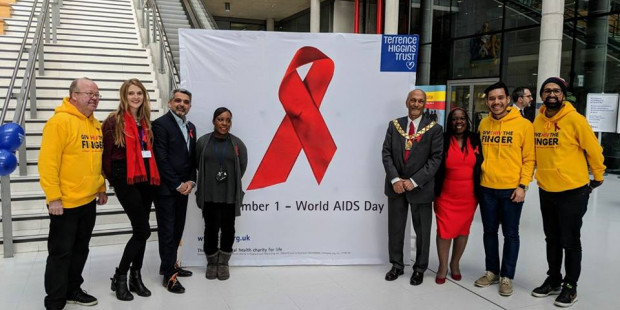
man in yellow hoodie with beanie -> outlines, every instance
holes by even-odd
[[[503,296],[510,296],[513,292],[512,280],[515,274],[517,260],[520,246],[519,227],[520,218],[526,191],[531,181],[535,162],[533,128],[532,123],[522,117],[518,109],[508,106],[510,99],[507,87],[504,83],[498,82],[485,89],[486,102],[490,112],[488,117],[484,118],[479,125],[479,129],[484,160],[482,164],[480,209],[484,232],[483,240],[485,252],[486,273],[474,282],[477,287],[487,287],[493,284],[499,283],[499,294]],[[501,223],[504,238],[503,253],[500,265],[498,231]]]
[[[48,255],[44,279],[46,295],[44,302],[46,309],[63,309],[66,303],[71,303],[89,306],[97,304],[97,299],[79,288],[84,281],[81,275],[89,253],[89,243],[95,223],[96,213],[96,203],[104,205],[107,201],[102,166],[103,139],[100,122],[94,118],[93,113],[97,107],[100,97],[97,85],[87,77],[73,80],[69,90],[69,97],[64,98],[62,104],[55,109],[55,113],[48,121],[43,130],[38,166],[40,177],[40,184],[45,194],[50,220],[48,243]]]
[[[586,118],[577,112],[570,102],[564,100],[566,96],[566,85],[563,79],[556,77],[550,77],[541,84],[540,94],[544,104],[534,122],[534,127],[537,170],[535,176],[539,186],[540,203],[546,242],[546,253],[548,265],[547,277],[543,284],[532,291],[532,296],[541,297],[559,294],[554,304],[561,307],[571,307],[577,300],[576,288],[581,269],[582,250],[580,238],[582,219],[586,212],[589,196],[592,190],[602,184],[605,169],[603,152]],[[566,276],[562,279],[561,269],[564,255]],[[588,165],[593,176],[593,181],[589,178]]]

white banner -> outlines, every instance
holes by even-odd
[[[233,113],[232,133],[241,138],[248,148],[248,167],[242,181],[246,193],[241,216],[236,218],[236,238],[231,265],[349,264],[382,264],[387,262],[387,199],[383,193],[385,173],[382,164],[381,149],[388,123],[392,119],[406,115],[405,99],[415,83],[415,73],[399,72],[380,72],[381,36],[375,35],[196,30],[180,29],[181,85],[193,93],[192,108],[188,117],[197,127],[199,137],[213,130],[213,111],[220,106],[228,107]],[[204,222],[195,200],[195,195],[191,195],[182,251],[183,265],[205,265],[202,241]],[[279,143],[274,137],[279,130],[292,134],[296,143]],[[285,161],[294,144],[299,142],[301,150],[290,166]],[[293,123],[293,127],[282,125],[286,116]],[[409,242],[406,242],[405,255],[409,258]],[[276,180],[278,174],[284,174],[283,180]],[[307,86],[300,87],[304,78]]]

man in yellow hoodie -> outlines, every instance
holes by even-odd
[[[97,85],[87,77],[72,81],[69,91],[69,97],[64,98],[62,104],[55,109],[55,114],[48,121],[43,130],[38,166],[40,177],[40,184],[45,194],[50,216],[48,243],[48,255],[45,273],[45,288],[47,295],[44,300],[45,309],[63,309],[66,303],[72,303],[89,306],[97,304],[97,299],[79,288],[84,281],[81,274],[89,253],[89,243],[95,223],[96,211],[96,202],[104,205],[107,201],[104,179],[101,172],[102,164],[103,139],[100,122],[93,117],[93,112],[97,107],[100,96]]]
[[[535,162],[533,128],[532,124],[519,113],[518,109],[508,106],[510,100],[507,87],[503,82],[498,82],[485,89],[486,102],[490,112],[488,117],[484,118],[479,125],[479,129],[484,160],[482,164],[480,209],[484,230],[484,240],[486,273],[474,282],[477,287],[486,287],[499,282],[499,294],[503,296],[510,296],[513,292],[512,280],[514,277],[520,244],[519,231],[519,224],[525,193],[532,178]],[[504,238],[503,253],[500,265],[498,231],[501,223]]]
[[[582,250],[580,239],[580,232],[583,217],[586,212],[590,191],[603,183],[603,175],[605,168],[602,149],[585,117],[578,113],[569,101],[564,101],[566,94],[566,84],[562,78],[552,77],[544,81],[539,92],[544,103],[534,122],[534,128],[537,166],[536,177],[539,187],[540,204],[546,241],[546,253],[548,265],[547,277],[543,284],[532,291],[532,296],[541,297],[559,294],[554,304],[561,307],[569,307],[577,301],[576,288],[581,269]],[[566,274],[563,280],[561,272],[563,253],[565,257],[565,268]],[[593,175],[593,181],[589,178],[588,165]]]

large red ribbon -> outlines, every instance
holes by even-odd
[[[320,184],[337,148],[324,120],[319,110],[322,101],[334,73],[334,64],[332,60],[318,49],[306,46],[299,49],[291,61],[287,69],[279,88],[279,98],[285,110],[286,114],[267,150],[252,180],[248,186],[248,190],[261,188],[285,182],[297,159],[302,148],[305,153],[318,184]],[[312,62],[312,64],[303,82],[296,69]]]

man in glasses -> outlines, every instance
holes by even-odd
[[[195,185],[196,175],[195,161],[196,127],[185,118],[191,107],[192,93],[184,89],[174,89],[168,103],[169,111],[152,123],[154,140],[153,149],[161,179],[161,183],[157,197],[155,201],[158,230],[159,253],[161,261],[160,272],[163,277],[163,286],[172,293],[184,293],[185,289],[177,279],[177,277],[187,277],[192,275],[191,271],[180,268],[177,262],[177,252],[185,225],[188,196]]]
[[[73,80],[69,88],[69,97],[65,97],[61,105],[55,109],[55,114],[48,121],[43,130],[38,166],[41,187],[44,192],[50,218],[48,241],[48,255],[45,273],[45,290],[47,294],[44,301],[45,309],[62,309],[68,303],[90,306],[97,304],[98,300],[81,289],[84,280],[81,274],[87,260],[90,241],[96,218],[96,203],[101,205],[107,202],[106,190],[102,170],[103,139],[100,122],[92,116],[98,105],[100,96],[97,85],[87,77]]]
[[[533,96],[529,88],[525,87],[518,87],[513,90],[511,95],[512,99],[513,107],[517,108],[522,116],[527,119],[531,122],[533,122],[535,116],[532,109],[528,109],[533,101]]]
[[[554,304],[561,307],[569,307],[577,301],[577,283],[581,269],[582,250],[580,238],[582,219],[586,212],[589,196],[592,190],[603,183],[603,174],[606,169],[601,147],[589,124],[584,116],[578,113],[571,103],[566,100],[566,84],[562,78],[552,77],[543,82],[540,91],[543,103],[534,125],[537,171],[535,176],[539,186],[540,205],[546,242],[546,253],[548,265],[547,277],[543,284],[532,291],[532,296],[541,297],[559,294]],[[564,256],[565,274],[563,279],[561,272],[563,255]],[[588,165],[593,176],[593,180],[589,179]]]

